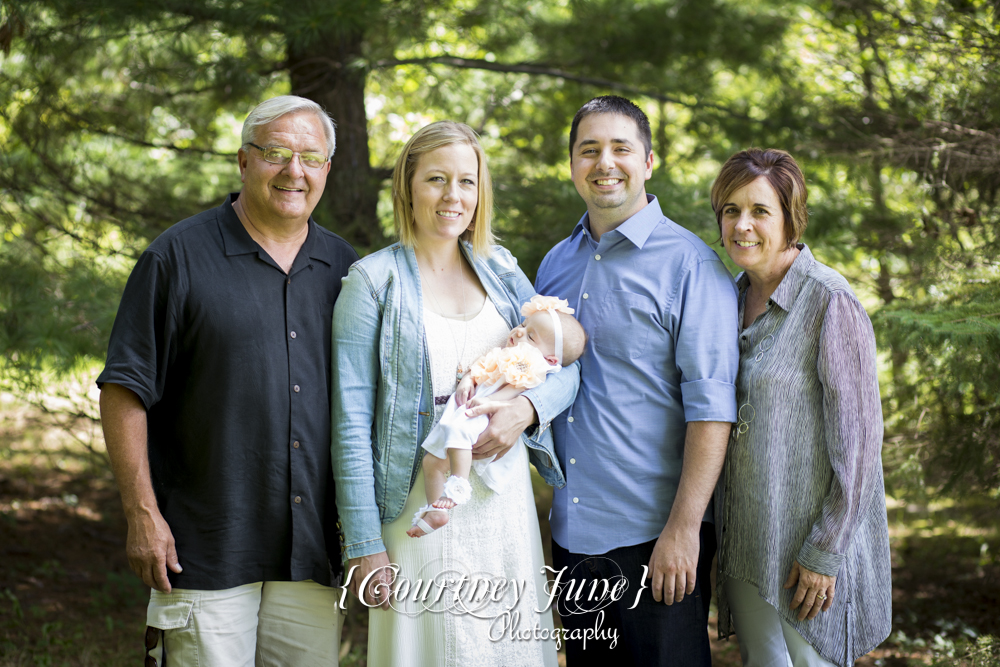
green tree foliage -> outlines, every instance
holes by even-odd
[[[802,31],[825,49],[817,50],[797,93],[804,99],[818,87],[825,95],[812,106],[813,140],[829,161],[846,166],[858,197],[854,206],[843,210],[850,221],[831,233],[831,240],[839,236],[845,256],[861,254],[852,272],[883,304],[873,316],[882,349],[890,351],[891,383],[883,389],[891,438],[886,457],[892,471],[922,470],[931,484],[949,491],[1000,494],[1000,240],[998,235],[1000,175],[1000,22],[995,3],[959,0],[938,2],[881,0],[839,0],[820,3]]]
[[[952,490],[996,494],[1000,484],[998,336],[997,189],[1000,182],[1000,145],[997,8],[986,0],[801,0],[797,2],[714,0],[444,0],[342,1],[34,0],[0,4],[0,341],[6,385],[29,386],[41,368],[67,369],[81,359],[100,359],[124,279],[139,251],[170,224],[213,205],[240,185],[234,162],[240,123],[256,101],[291,91],[321,102],[338,121],[338,150],[316,219],[367,252],[386,244],[392,219],[387,178],[399,148],[418,126],[443,117],[467,122],[479,131],[494,168],[499,232],[529,274],[584,211],[568,177],[567,126],[577,107],[595,94],[615,92],[637,99],[651,116],[656,162],[650,188],[673,218],[713,242],[719,236],[708,203],[708,188],[722,160],[748,145],[785,147],[797,157],[808,175],[812,220],[805,241],[848,276],[870,307],[889,370],[883,388],[889,435],[885,461],[895,483],[949,485]]]
[[[0,19],[0,47],[5,51],[0,79],[0,135],[4,148],[0,164],[1,214],[6,230],[0,269],[9,300],[42,304],[74,325],[62,327],[62,343],[53,343],[51,322],[10,305],[3,342],[8,359],[99,353],[75,341],[101,322],[98,340],[104,339],[116,301],[105,294],[120,288],[121,276],[145,245],[171,224],[211,205],[240,186],[233,161],[241,119],[260,98],[289,91],[313,98],[329,109],[338,122],[338,150],[317,219],[353,242],[362,252],[384,246],[387,211],[377,214],[378,198],[386,199],[388,170],[402,142],[421,124],[445,116],[470,122],[483,133],[497,169],[503,229],[533,270],[546,247],[574,223],[580,206],[563,180],[566,122],[580,103],[606,85],[633,92],[644,90],[709,115],[727,112],[714,102],[710,71],[748,60],[748,42],[780,35],[781,19],[751,15],[715,0],[709,4],[653,2],[638,6],[618,30],[608,30],[618,5],[607,1],[560,4],[541,2],[301,2],[291,5],[264,0],[205,3],[104,0],[44,0],[4,5]],[[683,35],[701,17],[702,35],[720,46],[738,27],[741,38],[729,51]],[[61,285],[74,270],[88,276],[92,287],[70,297]],[[580,60],[577,34],[600,27],[599,45]],[[645,43],[655,61],[632,72],[628,63],[644,63],[645,54],[625,57],[634,43]],[[13,279],[24,263],[35,268],[37,282]],[[659,28],[671,44],[654,38]]]

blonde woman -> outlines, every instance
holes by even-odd
[[[333,403],[333,463],[351,587],[356,593],[367,576],[370,585],[361,595],[374,606],[370,615],[368,660],[371,665],[555,665],[555,643],[535,638],[551,632],[551,612],[535,613],[545,605],[543,559],[528,466],[529,458],[549,484],[564,484],[547,423],[572,402],[580,381],[577,364],[507,402],[488,402],[475,410],[491,418],[475,449],[475,457],[516,457],[518,474],[503,495],[495,494],[472,473],[472,499],[453,510],[448,525],[416,541],[406,536],[415,512],[425,503],[421,446],[468,366],[489,349],[501,344],[519,321],[520,306],[536,293],[508,251],[493,244],[491,183],[485,156],[474,132],[465,124],[443,121],[421,128],[405,146],[396,164],[393,181],[394,216],[399,242],[356,262],[345,279],[334,317],[333,377],[338,386]],[[518,619],[520,630],[542,629],[529,640],[512,640],[509,626]],[[502,580],[524,588],[498,591]],[[482,599],[483,589],[495,594]]]

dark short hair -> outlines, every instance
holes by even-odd
[[[589,115],[596,114],[615,114],[627,117],[634,121],[643,144],[647,158],[652,149],[652,138],[650,125],[647,116],[638,106],[628,99],[614,95],[607,95],[593,98],[581,107],[575,115],[571,127],[569,142],[569,152],[571,160],[580,122]]]
[[[765,178],[778,196],[783,213],[787,248],[793,246],[801,237],[808,223],[807,190],[803,174],[793,157],[784,150],[752,148],[735,154],[726,161],[712,187],[710,197],[721,233],[721,219],[724,205],[734,192],[761,177]]]

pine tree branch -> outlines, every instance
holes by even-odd
[[[981,315],[972,316],[964,318],[946,321],[944,324],[949,324],[963,322],[972,320],[981,319],[1000,316],[1000,312],[996,313]]]
[[[21,143],[31,151],[44,169],[57,183],[61,189],[53,189],[52,192],[66,202],[67,198],[65,193],[84,199],[102,209],[105,217],[120,227],[124,227],[123,221],[119,219],[123,212],[142,220],[156,220],[159,212],[145,209],[141,202],[132,199],[124,205],[106,197],[93,194],[75,185],[71,174],[67,174],[63,169],[64,165],[59,163],[44,151],[39,149],[31,139],[25,136],[15,126],[12,133],[20,139]],[[53,224],[50,220],[49,226],[65,232],[64,226]],[[39,212],[35,210],[34,215],[38,216]]]
[[[157,143],[109,130],[96,124],[86,117],[76,113],[65,107],[54,109],[76,122],[78,129],[104,136],[118,138],[138,146],[168,150],[180,153],[187,153],[208,154],[223,157],[234,157],[232,152],[219,152],[209,148],[189,147],[183,147],[170,143]]]
[[[183,147],[168,143],[156,143],[99,128],[87,127],[87,131],[104,136],[118,138],[138,146],[159,149],[168,150],[180,153],[186,153],[207,154],[216,156],[233,158],[235,155],[231,152],[221,152],[209,149],[194,147]]]
[[[712,109],[741,120],[763,124],[767,123],[718,104],[699,100],[689,101],[676,96],[655,91],[612,80],[582,75],[548,66],[528,63],[504,63],[479,59],[464,58],[449,56],[434,56],[432,57],[401,59],[384,59],[372,62],[370,66],[374,69],[383,69],[407,65],[423,65],[440,64],[457,68],[483,70],[505,73],[520,73],[547,76],[592,86],[607,88],[666,102],[674,103],[693,109]]]

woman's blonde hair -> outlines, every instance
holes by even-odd
[[[723,207],[734,192],[760,177],[765,177],[780,200],[784,220],[786,247],[790,248],[800,240],[808,224],[807,191],[804,177],[794,158],[788,153],[779,149],[752,148],[733,155],[726,161],[712,187],[710,195],[711,202],[721,234]]]
[[[416,234],[412,203],[412,183],[419,159],[423,155],[442,147],[462,142],[473,148],[478,160],[477,206],[473,218],[472,229],[464,231],[460,238],[472,244],[473,255],[488,257],[495,240],[492,231],[493,203],[492,183],[485,154],[473,129],[465,124],[452,121],[438,121],[419,129],[407,142],[395,164],[392,188],[394,221],[395,229],[402,245],[415,246]]]

